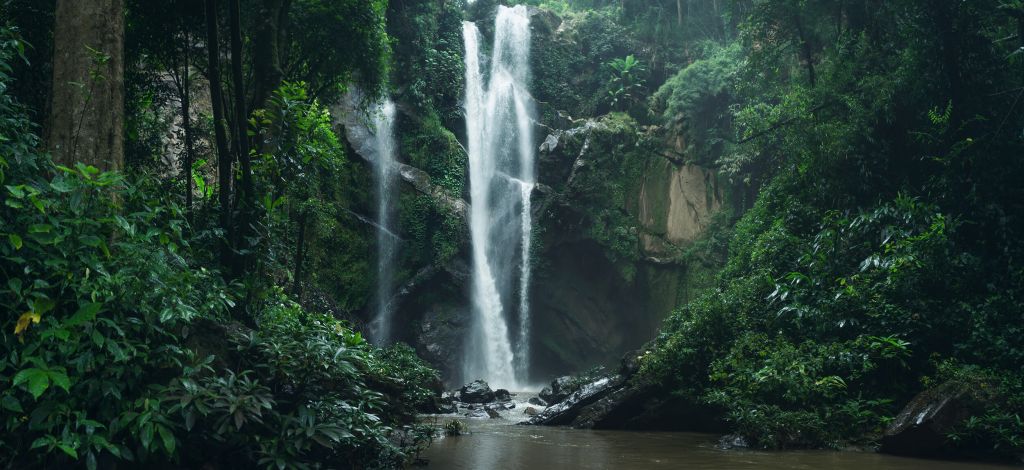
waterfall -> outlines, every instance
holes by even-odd
[[[522,5],[511,8],[500,6],[495,21],[495,34],[487,86],[481,70],[480,32],[473,22],[464,22],[466,81],[465,107],[467,126],[471,203],[470,222],[472,249],[472,282],[473,318],[472,333],[468,339],[464,372],[467,378],[482,377],[497,386],[511,388],[525,380],[529,358],[529,323],[530,242],[532,227],[530,196],[534,187],[533,102],[528,90],[530,33],[527,9]],[[512,318],[519,318],[514,351],[509,324]],[[517,286],[519,295],[513,296]]]
[[[381,346],[391,341],[392,315],[391,300],[394,288],[394,267],[398,250],[398,239],[395,235],[394,219],[395,211],[394,202],[397,197],[396,174],[396,148],[394,132],[394,123],[396,111],[394,103],[386,99],[374,112],[374,141],[376,149],[376,156],[374,168],[377,185],[378,212],[377,229],[377,289],[375,302],[377,309],[376,317],[372,326],[374,341]]]

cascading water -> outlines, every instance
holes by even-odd
[[[393,101],[386,100],[374,111],[374,139],[376,148],[375,173],[377,184],[378,214],[377,246],[378,252],[376,305],[377,313],[372,326],[374,342],[382,345],[391,341],[392,313],[391,297],[393,293],[394,275],[393,268],[398,249],[398,239],[394,232],[394,202],[396,195],[396,148],[394,132],[394,123],[396,111]]]
[[[466,378],[483,377],[496,386],[511,388],[525,380],[529,358],[529,324],[530,241],[532,228],[530,196],[534,187],[533,102],[528,92],[530,32],[526,6],[500,7],[495,22],[495,35],[487,87],[481,69],[480,32],[473,22],[464,22],[463,29],[465,48],[466,84],[465,106],[468,142],[471,205],[470,220],[473,262],[472,266],[473,332],[467,343],[464,371]],[[518,331],[514,351],[509,323],[515,284],[518,284]]]

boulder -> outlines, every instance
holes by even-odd
[[[616,375],[601,378],[581,386],[573,393],[528,420],[527,424],[544,425],[571,425],[584,409],[614,391],[620,388],[624,380],[621,376]]]
[[[534,416],[540,413],[537,409],[531,406],[529,406],[524,409],[524,414],[528,415],[529,416]]]
[[[881,441],[880,452],[898,455],[923,457],[941,455],[947,443],[947,435],[955,427],[980,410],[977,401],[970,396],[970,386],[960,382],[948,382],[939,386],[923,391],[911,400],[896,418],[890,424]]]
[[[479,419],[484,418],[488,418],[489,414],[485,410],[481,409],[474,409],[476,410],[471,410],[465,413],[464,412],[464,416],[470,418],[475,418]]]
[[[544,400],[538,397],[531,397],[528,401],[528,403],[534,405],[542,407],[546,407],[549,405]]]
[[[496,401],[503,402],[511,401],[511,395],[509,391],[505,389],[498,389],[494,391],[494,398]]]
[[[549,387],[545,387],[539,394],[539,398],[550,405],[557,404],[569,396],[572,392],[571,388],[572,384],[572,378],[569,376],[565,376],[554,379],[551,383]]]
[[[717,447],[724,450],[741,449],[745,449],[749,447],[747,440],[742,436],[738,434],[730,434],[721,437],[718,442]]]
[[[501,414],[495,409],[491,407],[485,407],[484,410],[489,418],[492,419],[499,419],[501,418]]]
[[[495,394],[484,380],[476,380],[460,388],[458,397],[459,401],[466,403],[487,403],[495,401]]]

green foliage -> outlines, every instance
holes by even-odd
[[[445,435],[452,437],[457,436],[463,435],[467,433],[467,426],[462,421],[455,419],[449,419],[444,425],[444,429]]]
[[[1024,173],[1019,159],[1004,158],[1020,150],[1020,143],[983,124],[1021,118],[1007,106],[991,101],[994,92],[1020,85],[999,49],[1000,27],[982,4],[933,10],[908,3],[878,11],[856,13],[840,32],[820,19],[817,2],[756,2],[742,28],[744,43],[716,50],[683,70],[655,95],[654,104],[668,124],[680,123],[683,132],[704,129],[689,137],[696,159],[717,160],[728,175],[761,187],[755,204],[734,227],[727,264],[714,290],[674,312],[666,322],[655,349],[642,360],[642,376],[692,400],[716,407],[734,428],[762,447],[821,447],[874,439],[905,402],[923,389],[952,380],[982,384],[977,400],[985,408],[949,435],[949,447],[966,453],[1009,454],[1020,450],[1020,363],[1019,324],[1021,273],[1016,237],[1022,234],[1019,186],[1010,182]],[[935,71],[956,68],[963,82],[955,87]],[[919,34],[942,21],[948,22],[943,37]],[[940,41],[962,47],[956,57],[943,56]],[[808,45],[814,62],[809,64],[802,48]]]
[[[646,71],[643,65],[631,54],[623,58],[615,59],[608,63],[612,73],[608,85],[611,108],[618,110],[628,110],[641,101],[645,86],[645,80],[644,76]]]
[[[464,86],[464,73],[461,2],[438,2],[426,0],[390,2],[388,13],[388,32],[394,40],[394,83],[403,85],[394,87],[399,92],[397,99],[411,106],[418,114],[425,116],[433,115],[445,122],[455,122],[462,114],[461,102]]]
[[[385,27],[385,16],[388,2],[381,0],[331,0],[292,0],[288,12],[288,30],[291,41],[283,48],[282,67],[286,80],[306,82],[312,96],[325,100],[332,100],[338,97],[348,84],[357,83],[364,91],[375,93],[387,82],[389,44]],[[347,47],[328,47],[335,44]]]
[[[410,462],[432,435],[412,423],[416,407],[431,396],[426,380],[437,375],[405,349],[383,352],[367,344],[351,326],[329,315],[309,314],[275,288],[265,287],[262,299],[248,302],[256,329],[228,321],[230,309],[235,308],[237,286],[227,286],[217,272],[203,267],[211,261],[217,235],[189,225],[158,179],[142,173],[130,178],[79,164],[74,168],[58,167],[36,150],[39,142],[24,110],[7,94],[11,61],[21,48],[3,28],[0,49],[0,179],[0,269],[6,282],[0,288],[0,303],[8,314],[0,324],[0,465],[13,468],[89,468],[157,465],[310,468],[327,464],[344,468],[391,468]],[[273,110],[252,127],[275,126],[274,154],[261,163],[261,179],[294,184],[290,178],[328,166],[336,177],[344,157],[324,109],[306,99],[300,86],[282,90]],[[288,197],[312,196],[290,187]],[[397,406],[389,395],[408,399]],[[270,200],[266,207],[272,211],[280,206]]]
[[[737,85],[738,71],[742,64],[741,50],[736,43],[726,47],[709,46],[708,56],[693,62],[668,80],[651,98],[651,110],[660,116],[661,121],[673,135],[682,135],[687,145],[682,151],[687,158],[705,166],[719,166],[722,162],[718,161],[731,134],[732,115],[729,106],[734,99],[733,93]]]
[[[547,122],[557,122],[556,111],[563,111],[574,117],[594,116],[608,111],[610,93],[607,64],[632,54],[641,49],[630,32],[615,22],[615,14],[607,10],[589,10],[568,15],[563,21],[564,33],[546,35],[534,34],[532,39],[536,45],[532,48],[531,63],[534,78],[530,89],[539,102],[543,120]],[[632,82],[623,84],[631,87],[626,91],[635,94],[639,91]],[[638,77],[628,76],[634,83]]]
[[[363,226],[355,210],[366,205],[369,197],[366,181],[366,170],[350,161],[345,148],[332,128],[331,117],[325,106],[308,94],[305,83],[286,83],[273,94],[266,109],[256,111],[250,122],[251,131],[261,142],[260,153],[254,164],[258,194],[263,194],[262,206],[266,211],[260,224],[262,267],[279,280],[292,282],[297,255],[291,248],[296,246],[301,229],[307,241],[303,255],[307,276],[297,281],[313,287],[316,291],[329,293],[335,301],[321,306],[348,314],[366,305],[371,289],[369,227]],[[346,250],[336,250],[337,246],[352,247]]]

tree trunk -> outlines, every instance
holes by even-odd
[[[184,136],[185,143],[184,148],[184,157],[183,170],[185,181],[185,204],[186,218],[191,222],[191,213],[193,202],[193,190],[192,171],[193,161],[192,134],[190,116],[190,95],[191,37],[187,30],[187,26],[185,26],[186,30],[185,34],[184,61],[182,80],[182,113]]]
[[[283,0],[260,0],[260,10],[257,16],[259,18],[253,38],[254,94],[254,106],[262,107],[273,91],[280,86],[283,76],[279,46],[281,42],[280,33],[282,19],[286,16],[286,10],[287,3]]]
[[[799,12],[796,12],[794,20],[798,35],[798,39],[800,43],[802,55],[807,67],[809,84],[812,89],[816,86],[816,74],[814,65],[812,49],[803,27]]]
[[[295,266],[293,284],[293,293],[296,301],[301,301],[302,286],[301,282],[303,274],[303,264],[305,244],[306,212],[304,209],[300,209],[300,214],[297,223],[298,236],[297,237]]]
[[[209,66],[209,80],[211,99],[214,117],[215,141],[218,158],[219,200],[220,210],[220,223],[225,233],[225,240],[222,244],[221,251],[221,261],[223,266],[229,267],[233,258],[231,242],[234,238],[234,232],[231,221],[231,200],[232,160],[227,148],[228,146],[224,120],[223,103],[223,94],[220,70],[218,25],[216,0],[206,0],[205,5],[207,25],[207,43]]]
[[[677,25],[681,30],[683,26],[683,0],[676,0],[677,6]]]
[[[240,210],[240,216],[236,227],[238,240],[234,243],[236,247],[243,248],[243,243],[249,238],[254,204],[254,194],[247,128],[246,95],[244,86],[242,64],[242,47],[239,0],[229,0],[229,6],[231,41],[232,82],[235,94],[234,101],[234,119],[235,125],[233,130],[238,160],[241,166],[242,188],[238,195]],[[247,266],[247,256],[242,256],[235,260],[233,267],[235,277],[240,276],[245,270]]]
[[[125,20],[123,0],[58,0],[55,13],[52,100],[48,140],[48,146],[58,164],[70,166],[80,162],[105,170],[120,170],[124,164],[124,45]]]

